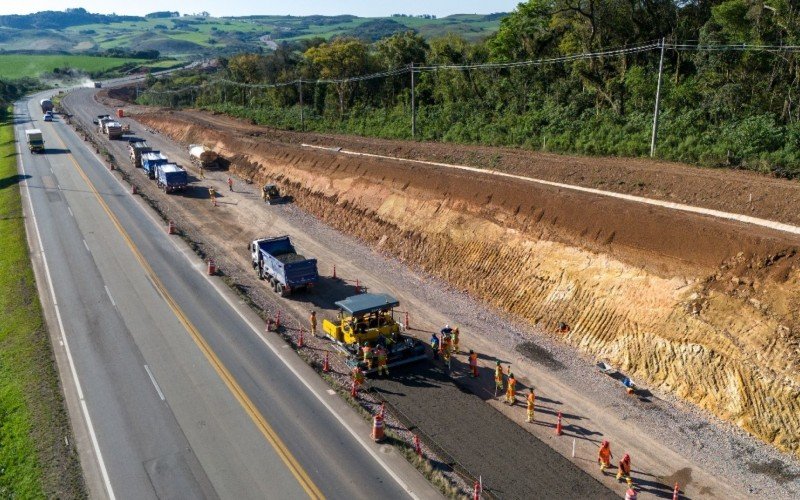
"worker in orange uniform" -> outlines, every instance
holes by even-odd
[[[623,457],[619,462],[618,467],[618,471],[616,477],[618,481],[624,477],[629,485],[632,483],[631,472],[631,460],[630,455],[626,453]]]
[[[209,195],[213,206],[217,206],[216,197],[216,192],[214,188],[213,187],[209,187],[208,192],[209,190]]]
[[[366,365],[368,370],[373,370],[373,365],[374,355],[371,347],[368,343],[364,343],[362,348],[363,356],[363,360]]]
[[[471,378],[478,378],[478,356],[473,350],[469,350],[469,363],[471,371]]]
[[[535,394],[533,388],[530,388],[529,393],[526,399],[527,403],[527,422],[534,422],[535,402]]]
[[[377,353],[378,375],[384,374],[388,376],[389,372],[387,364],[387,352],[385,348],[380,345],[377,349]]]
[[[358,365],[352,370],[352,378],[357,388],[364,383],[365,379],[364,373]]]
[[[229,176],[227,180],[227,183],[229,187],[229,191],[233,191],[232,187],[233,185],[233,181],[231,177]]]
[[[516,402],[516,381],[513,373],[509,373],[508,382],[506,394],[506,401],[508,404],[513,406]]]
[[[459,352],[459,339],[460,333],[458,327],[454,328],[451,334],[452,345],[453,353],[458,354]]]
[[[495,396],[496,398],[499,392],[504,392],[503,375],[503,369],[499,360],[496,362],[495,377],[494,376],[495,382]]]
[[[312,309],[310,316],[311,333],[315,336],[316,336],[317,328],[317,320],[316,311]]]
[[[604,472],[606,468],[610,467],[611,461],[613,457],[610,447],[610,442],[607,440],[603,440],[601,444],[598,454],[598,463],[602,472]]]

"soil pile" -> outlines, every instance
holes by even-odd
[[[223,126],[227,118],[187,113],[136,117],[143,123],[183,143],[204,143],[231,160],[231,171],[258,184],[273,180],[288,189],[300,206],[340,230],[358,236],[380,250],[403,259],[512,314],[546,326],[566,341],[621,368],[638,381],[672,392],[744,428],[768,442],[800,455],[800,314],[797,241],[781,233],[706,217],[486,175],[386,160],[345,157],[332,152],[308,149],[284,135],[242,124]],[[557,334],[554,327],[561,320],[572,327],[566,334]],[[709,185],[687,182],[697,193]],[[554,180],[571,183],[571,177],[556,176]],[[689,174],[680,169],[675,178]],[[786,194],[795,188],[785,183]],[[722,201],[712,208],[725,208]]]

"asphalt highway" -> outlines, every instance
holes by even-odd
[[[23,196],[28,199],[28,230],[36,233],[33,257],[39,281],[47,280],[50,296],[42,299],[55,321],[57,358],[68,362],[60,367],[75,430],[84,469],[92,495],[113,498],[434,498],[438,493],[392,449],[369,442],[367,424],[326,388],[325,383],[278,341],[260,332],[261,323],[218,282],[203,275],[201,263],[156,220],[152,213],[130,194],[64,122],[43,123],[38,103],[41,95],[15,106]],[[37,156],[26,151],[24,129],[39,128],[44,134],[46,153]]]

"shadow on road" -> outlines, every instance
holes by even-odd
[[[18,184],[22,181],[32,177],[29,175],[23,175],[17,174],[0,179],[0,189],[4,189],[14,185]]]
[[[56,155],[71,154],[71,149],[50,148],[46,148],[44,152],[41,154],[52,155]]]

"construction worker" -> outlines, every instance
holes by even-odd
[[[610,442],[607,440],[603,440],[601,444],[598,454],[598,463],[600,466],[601,472],[604,472],[606,468],[610,467],[611,461],[613,457],[610,447]]]
[[[449,363],[451,351],[451,339],[449,334],[443,334],[440,345],[440,354],[442,354],[444,361]]]
[[[508,382],[506,393],[506,402],[510,405],[515,405],[516,401],[516,381],[514,377],[513,373],[509,373]]]
[[[316,336],[317,328],[317,320],[316,311],[312,309],[310,316],[311,333],[315,336]]]
[[[530,388],[529,393],[526,399],[527,403],[527,422],[534,422],[535,402],[535,394],[533,388]]]
[[[624,477],[629,485],[632,483],[631,472],[631,462],[630,455],[626,453],[623,457],[619,462],[618,466],[618,470],[616,478],[619,481]]]
[[[469,364],[471,371],[471,378],[478,378],[478,356],[473,350],[469,350]]]
[[[378,347],[377,351],[378,365],[378,375],[382,375],[385,371],[385,375],[389,376],[389,372],[387,364],[387,353],[386,349],[382,347]]]
[[[233,185],[233,181],[231,177],[229,176],[227,180],[227,183],[229,187],[229,191],[233,191],[232,187]]]
[[[453,353],[458,354],[459,350],[459,337],[460,333],[458,327],[457,327],[452,330],[451,337]]]
[[[430,340],[430,344],[433,352],[433,359],[438,361],[439,357],[439,346],[440,344],[438,335],[435,333],[433,333]]]
[[[363,356],[363,360],[366,365],[368,370],[373,370],[373,363],[374,355],[371,347],[368,343],[364,343],[362,348]]]
[[[355,385],[356,390],[364,383],[365,379],[364,373],[358,365],[352,370],[352,379]]]
[[[213,206],[217,206],[216,199],[216,193],[214,188],[213,187],[209,187],[208,192],[209,190],[209,195]]]
[[[495,398],[499,392],[504,392],[503,373],[503,369],[499,360],[496,361],[495,378],[495,387],[496,385],[495,394]]]

